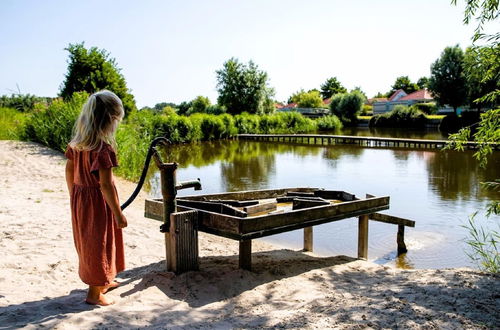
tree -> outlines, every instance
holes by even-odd
[[[420,89],[428,88],[429,82],[429,78],[427,77],[422,77],[418,79],[417,84],[417,85],[419,88]]]
[[[296,98],[296,101],[298,105],[298,107],[303,108],[319,108],[323,106],[323,102],[319,91],[315,90],[312,90],[312,91],[300,93]]]
[[[271,98],[274,94],[274,90],[268,86],[268,77],[266,72],[259,70],[257,65],[250,61],[246,64],[241,63],[235,58],[231,58],[223,64],[223,69],[216,71],[217,79],[218,103],[226,108],[228,113],[233,114],[238,114],[245,111],[251,113],[256,113],[260,114],[274,111],[274,105]]]
[[[338,94],[334,95],[331,100],[330,107],[331,112],[339,118],[343,123],[348,124],[352,124],[356,123],[358,116],[362,110],[365,98],[358,90],[354,90],[350,93]]]
[[[463,62],[464,60],[464,55],[462,49],[457,45],[453,47],[446,47],[439,58],[431,65],[431,76],[429,82],[429,88],[433,93],[434,97],[439,105],[450,105],[457,113],[457,108],[465,103],[467,98],[467,88]]]
[[[118,68],[115,59],[110,57],[109,53],[103,49],[101,50],[95,47],[86,50],[83,42],[79,44],[70,44],[65,50],[69,51],[68,69],[65,80],[60,87],[60,91],[59,95],[66,99],[70,99],[73,93],[81,91],[85,91],[90,94],[103,89],[107,89],[115,93],[122,101],[126,113],[136,109],[135,99],[127,87],[124,76],[120,73],[121,69]]]
[[[391,90],[388,93],[389,97],[390,96],[395,92],[398,90],[402,89],[403,90],[408,94],[412,93],[420,89],[418,85],[412,82],[411,81],[408,76],[399,76],[401,77],[397,77],[395,83],[391,86]]]
[[[467,82],[468,98],[468,102],[471,108],[475,107],[479,110],[485,107],[493,107],[499,104],[499,99],[493,96],[500,91],[500,59],[496,57],[500,52],[500,44],[497,44],[490,47],[486,46],[468,47],[465,52],[464,59],[464,69]],[[483,98],[486,94],[490,97]]]
[[[338,81],[336,77],[331,77],[326,80],[321,86],[321,95],[324,99],[331,98],[333,95],[341,93],[346,93],[347,89]]]
[[[200,96],[198,96],[190,102],[191,104],[187,112],[187,116],[193,113],[203,113],[207,112],[207,110],[211,105],[211,103],[208,97]]]

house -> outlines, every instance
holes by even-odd
[[[288,112],[293,111],[298,112],[307,117],[312,118],[316,118],[324,116],[329,114],[330,110],[329,109],[321,108],[299,108],[297,103],[290,103],[286,105],[276,105],[276,111],[279,112]],[[329,99],[323,100],[324,105],[325,104],[329,104]]]
[[[424,103],[433,102],[434,100],[431,93],[426,89],[422,89],[409,94],[408,94],[403,90],[401,89],[394,92],[389,99],[383,100],[378,100],[373,102],[373,114],[380,114],[391,111],[396,105],[401,105],[410,106],[417,103]]]

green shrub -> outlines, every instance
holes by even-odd
[[[88,94],[83,92],[73,94],[73,95],[67,102],[59,99],[55,100],[46,108],[33,112],[26,125],[26,138],[33,141],[38,142],[57,150],[64,151],[72,136],[72,132],[74,124],[80,112],[83,105],[88,98]]]
[[[360,115],[361,116],[369,116],[373,115],[373,105],[363,104],[362,109]]]
[[[411,106],[419,110],[425,114],[429,115],[436,114],[438,110],[438,108],[436,104],[431,102],[427,103],[417,103]]]
[[[320,131],[328,131],[337,130],[341,128],[342,128],[342,124],[338,117],[334,115],[331,115],[327,116],[321,117],[316,120],[317,129]]]
[[[252,115],[246,112],[242,113],[234,116],[235,124],[239,134],[256,134],[260,133],[259,130],[259,116],[257,115]]]
[[[406,128],[424,128],[426,123],[426,118],[424,114],[418,110],[412,107],[408,107],[403,105],[396,105],[393,110],[387,113],[373,116],[369,122],[369,127],[383,127]]]
[[[11,108],[6,108],[2,107],[0,110],[0,140],[19,140],[23,138],[25,129],[26,122],[28,118],[27,114],[21,112],[15,109]]]
[[[364,95],[358,90],[354,90],[349,93],[337,94],[331,98],[330,108],[331,112],[335,115],[345,124],[354,125],[357,121],[357,116],[361,113],[362,109],[365,99]]]

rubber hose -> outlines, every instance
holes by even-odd
[[[121,209],[123,210],[132,203],[139,193],[144,183],[152,156],[155,150],[156,145],[160,143],[167,144],[172,143],[164,137],[156,137],[151,143],[149,147],[142,172],[137,186],[129,198],[121,205]]]

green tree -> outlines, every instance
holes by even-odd
[[[431,65],[431,76],[429,82],[429,88],[433,93],[434,97],[439,105],[450,105],[457,113],[457,108],[465,103],[467,98],[467,84],[464,69],[464,54],[461,48],[457,45],[453,47],[446,47],[439,58]]]
[[[500,58],[497,57],[500,52],[500,43],[495,44],[497,45],[487,46],[467,47],[464,57],[464,69],[467,82],[468,98],[468,102],[471,108],[477,108],[479,111],[485,107],[494,107],[499,105],[498,98],[493,96],[500,90]],[[485,95],[489,95],[489,97],[483,98]]]
[[[333,95],[341,93],[346,93],[347,89],[338,81],[336,77],[331,77],[326,80],[321,86],[321,95],[324,99],[331,98]]]
[[[390,96],[395,92],[400,89],[404,90],[407,94],[413,93],[414,92],[420,89],[418,85],[412,82],[411,81],[408,76],[401,76],[396,78],[395,83],[391,86],[391,90],[388,93],[389,97]]]
[[[212,105],[208,97],[200,96],[198,96],[190,102],[191,104],[187,112],[188,115],[195,113],[206,113],[208,108]]]
[[[417,84],[417,85],[419,88],[420,89],[428,88],[429,86],[429,78],[427,77],[422,77],[418,79]]]
[[[135,99],[127,87],[124,76],[120,73],[121,69],[118,68],[115,59],[110,57],[109,53],[103,49],[101,50],[95,47],[86,50],[83,42],[79,44],[70,44],[65,50],[69,51],[68,69],[65,80],[60,87],[60,91],[59,95],[66,99],[71,98],[72,94],[76,92],[84,91],[88,93],[93,93],[103,89],[107,89],[115,93],[122,100],[126,113],[136,109]]]
[[[223,64],[223,69],[216,71],[217,79],[218,103],[226,108],[228,113],[233,114],[238,114],[243,112],[256,113],[260,114],[274,111],[274,103],[271,98],[274,94],[274,90],[268,86],[268,77],[266,72],[259,70],[258,66],[251,61],[247,64],[241,63],[235,58],[231,58]]]
[[[298,107],[303,108],[319,108],[323,106],[322,98],[321,97],[320,92],[316,90],[312,90],[308,92],[301,90],[291,96],[291,101],[295,103],[297,103]]]
[[[344,124],[350,125],[357,123],[357,116],[361,113],[365,98],[363,94],[357,90],[353,90],[353,91],[349,93],[339,94],[334,95],[331,100],[330,107],[331,112],[339,118]]]

